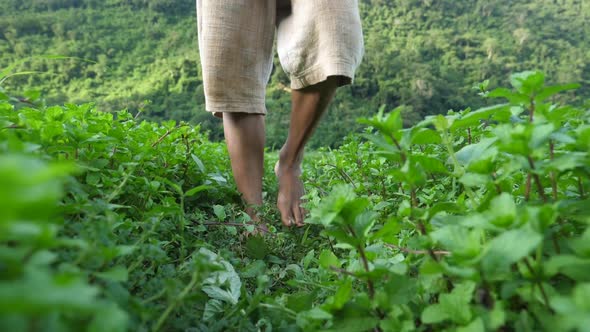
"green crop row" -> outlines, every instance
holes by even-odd
[[[349,136],[338,150],[320,149],[309,153],[303,165],[309,225],[300,230],[282,231],[272,203],[276,198],[276,180],[271,174],[274,155],[268,153],[263,219],[274,226],[266,237],[242,238],[249,220],[240,208],[240,199],[232,181],[225,145],[208,141],[198,128],[185,123],[141,121],[130,112],[102,113],[90,105],[45,106],[30,94],[26,99],[12,97],[0,89],[0,330],[7,331],[392,331],[587,331],[590,324],[590,208],[587,191],[590,184],[590,121],[588,109],[548,102],[558,92],[575,89],[577,85],[546,86],[544,76],[536,71],[512,75],[512,88],[489,91],[484,83],[479,94],[486,98],[503,98],[504,104],[428,117],[411,128],[403,128],[400,109],[361,120],[367,126],[364,135]]]

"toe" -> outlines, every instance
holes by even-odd
[[[294,205],[293,212],[295,225],[299,226],[303,226],[303,217],[302,210],[297,204],[295,207]]]
[[[278,204],[278,208],[281,215],[281,218],[283,225],[287,226],[285,227],[290,227],[292,223],[293,218],[291,213],[290,213],[289,209],[283,208],[285,207],[280,204]]]

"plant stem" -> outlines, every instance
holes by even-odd
[[[553,233],[552,236],[552,240],[554,248],[557,254],[560,254],[561,252],[557,237],[556,233]]]
[[[183,133],[182,138],[182,139],[185,145],[186,149],[185,159],[184,164],[184,169],[182,178],[185,179],[188,172],[189,166],[189,161],[188,163],[192,150],[191,152],[191,147],[188,139],[188,135],[184,135]]]
[[[492,172],[491,176],[493,180],[497,194],[501,194],[502,192],[502,190],[499,184],[495,182],[497,180],[497,176],[496,172]]]
[[[555,171],[552,171],[550,175],[551,179],[552,189],[553,199],[555,200],[559,199],[557,194],[558,190],[557,184]],[[550,140],[550,160],[554,161],[554,144],[553,140]]]
[[[581,200],[585,198],[585,194],[582,180],[580,176],[578,176],[578,189]]]
[[[418,203],[416,195],[416,189],[412,186],[410,194],[411,194],[411,204],[413,208],[417,207],[418,205]]]
[[[349,271],[345,269],[334,267],[336,266],[330,266],[330,270],[331,270],[338,273],[349,276],[356,277],[358,276],[352,272]]]
[[[151,145],[152,148],[157,146],[160,143],[169,135],[174,131],[182,127],[188,126],[185,124],[180,124],[170,129],[155,142]]]
[[[326,166],[330,166],[336,169],[336,170],[340,175],[343,179],[345,181],[350,184],[356,189],[357,189],[357,187],[355,183],[348,173],[336,165],[328,164],[326,164]]]
[[[534,178],[537,188],[537,190],[543,201],[543,202],[547,203],[547,198],[544,192],[544,189],[541,182],[539,175],[535,173],[532,173],[532,177]],[[528,156],[527,159],[532,171],[535,171],[535,165],[533,160],[531,156]]]
[[[400,153],[400,156],[402,160],[402,163],[405,163],[407,159],[407,155],[406,154],[399,143],[397,139],[392,135],[391,136],[391,137],[395,145],[398,149]]]
[[[121,182],[109,196],[107,197],[106,202],[109,203],[117,196],[125,185],[126,183],[135,171],[135,168],[134,168],[127,174],[125,176]]]
[[[1,129],[23,129],[27,128],[25,126],[15,125],[11,125],[9,126],[4,127]]]
[[[114,164],[115,158],[115,156],[117,152],[117,148],[116,146],[112,148],[111,156],[109,162],[109,168],[111,168],[112,169]]]
[[[296,319],[297,315],[298,314],[294,311],[286,307],[282,306],[275,305],[266,303],[259,303],[258,306],[263,307],[270,309],[273,309],[279,311],[283,311],[283,312],[288,314],[292,319]]]
[[[387,243],[386,242],[385,246],[395,249],[399,250],[406,253],[419,255],[430,254],[430,251],[426,250],[416,250],[403,247]],[[442,250],[437,250],[439,251],[432,251],[433,254],[446,256],[451,254],[451,252]]]
[[[181,302],[197,283],[198,279],[198,272],[193,272],[191,279],[189,283],[169,305],[159,318],[156,324],[152,330],[154,332],[159,331],[162,326],[171,312],[175,309],[179,302]]]
[[[527,268],[531,274],[535,279],[535,283],[538,287],[540,291],[543,298],[544,303],[549,310],[551,310],[551,309],[548,297],[543,286],[541,281],[537,279],[537,274],[535,270],[533,269],[528,260],[528,257],[525,257],[524,262]]]
[[[452,145],[452,135],[450,138],[447,130],[442,130],[442,136],[443,142],[451,159],[453,163],[454,169],[454,175],[452,179],[453,183],[453,191],[455,188],[455,180],[459,178],[464,175],[465,171],[459,162],[455,153],[454,149]],[[467,195],[470,199],[473,207],[475,208],[477,206],[475,198],[475,194],[471,188],[467,186],[463,186]]]
[[[366,172],[364,171],[366,170],[360,158],[357,158],[356,162],[359,170],[360,171],[364,181],[367,184],[371,183],[371,182],[368,177]],[[367,191],[369,195],[373,195],[373,190],[372,192],[370,185],[367,190]]]
[[[146,304],[153,301],[158,299],[167,293],[165,288],[163,289],[154,295],[150,297],[149,298],[142,301],[142,304]]]
[[[531,175],[532,174],[528,173],[526,183],[524,196],[526,201],[528,202],[530,198],[531,186]]]
[[[358,245],[357,247],[363,266],[367,273],[371,272],[370,271],[368,260],[365,254],[364,247],[363,249],[362,245]],[[367,277],[367,285],[370,299],[373,300],[374,298],[375,292],[373,283],[371,279]],[[347,225],[348,230],[351,234],[352,236],[356,238],[356,235],[354,229],[349,225]]]

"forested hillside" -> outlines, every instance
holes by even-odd
[[[582,0],[475,0],[467,1],[445,0],[361,0],[361,6],[367,52],[354,86],[342,89],[313,143],[338,145],[343,135],[359,128],[355,118],[373,113],[383,104],[388,109],[404,104],[406,122],[414,123],[427,114],[483,106],[472,86],[487,79],[491,88],[508,84],[508,74],[526,69],[540,69],[554,80],[548,83],[579,82],[586,86],[590,81],[590,2]],[[100,110],[111,111],[127,108],[133,113],[144,110],[143,118],[190,120],[212,131],[211,137],[220,137],[220,123],[205,112],[196,38],[195,1],[163,0],[3,0],[0,4],[0,69],[30,56],[56,54],[86,59],[53,60],[34,58],[23,63],[19,70],[38,71],[38,74],[12,78],[4,85],[15,93],[32,88],[38,89],[52,103],[97,101]],[[289,104],[286,77],[278,65],[268,91],[268,144],[276,147],[284,140]],[[560,97],[577,104],[590,96],[589,89],[583,88]]]

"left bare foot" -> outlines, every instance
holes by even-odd
[[[246,231],[244,235],[247,237],[254,235],[263,235],[269,233],[269,230],[267,226],[262,220],[259,214],[254,207],[246,207],[245,212],[249,215],[252,222],[251,224],[255,227],[251,232]]]

